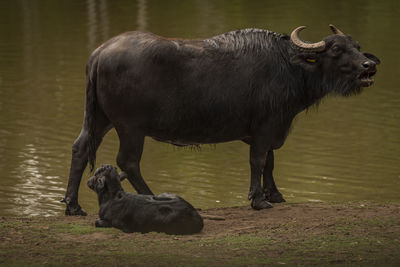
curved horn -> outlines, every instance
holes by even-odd
[[[305,26],[301,26],[297,28],[291,33],[291,40],[294,45],[299,48],[306,51],[314,51],[316,52],[325,50],[325,43],[326,42],[322,41],[315,43],[307,43],[301,40],[299,36],[299,32],[306,28]]]
[[[329,26],[334,34],[341,35],[345,35],[344,33],[337,28],[332,24],[329,24]]]

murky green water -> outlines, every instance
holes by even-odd
[[[374,200],[400,202],[400,67],[399,38],[400,6],[399,1],[274,1],[204,0],[166,1],[90,0],[86,1],[11,0],[0,2],[0,216],[61,214],[65,206],[58,202],[65,193],[71,153],[71,145],[79,133],[82,122],[85,90],[85,65],[90,52],[105,40],[124,31],[139,29],[150,31],[164,36],[193,38],[206,37],[239,28],[258,27],[286,34],[299,25],[310,26],[301,36],[314,42],[330,33],[327,25],[331,22],[360,41],[363,50],[374,53],[382,60],[374,86],[366,89],[362,95],[350,98],[327,98],[319,108],[299,115],[294,124],[294,128],[285,145],[276,154],[275,180],[288,201]],[[222,206],[245,205],[249,184],[248,146],[239,142],[221,144],[214,147],[206,146],[200,151],[181,149],[147,139],[142,162],[143,175],[155,193],[172,192],[181,195],[196,206],[202,208]],[[115,132],[110,132],[98,152],[98,164],[107,163],[115,164],[118,142]],[[83,182],[80,193],[80,202],[89,213],[97,210],[96,197]],[[134,191],[128,183],[123,182],[126,190]],[[85,172],[83,179],[85,183],[89,174]]]

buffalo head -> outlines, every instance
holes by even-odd
[[[109,193],[113,193],[118,192],[121,188],[120,182],[119,175],[116,168],[110,165],[103,165],[102,167],[97,169],[94,176],[89,179],[87,183],[88,187],[97,193],[102,193],[100,192],[108,191]]]
[[[374,82],[373,77],[376,72],[376,65],[381,62],[377,57],[369,53],[364,53],[360,52],[360,44],[350,36],[345,34],[331,24],[330,27],[334,34],[328,36],[321,41],[316,43],[311,43],[302,41],[299,36],[299,32],[305,28],[304,26],[296,28],[291,34],[291,43],[300,51],[291,57],[291,62],[296,65],[301,67],[305,70],[313,73],[315,78],[320,77],[327,90],[338,93],[342,95],[348,95],[360,92],[363,87],[371,86]]]

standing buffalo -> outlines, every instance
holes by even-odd
[[[352,37],[344,34],[334,26],[330,25],[333,34],[316,43],[303,42],[298,33],[306,27],[298,27],[288,36],[265,30],[255,29],[237,30],[203,40],[169,39],[145,32],[128,32],[112,38],[94,51],[90,57],[86,69],[87,81],[85,115],[83,127],[72,148],[72,159],[67,191],[63,201],[67,203],[66,215],[86,215],[78,203],[78,191],[82,174],[88,162],[93,170],[96,152],[104,136],[110,129],[115,128],[120,140],[117,163],[139,194],[153,194],[141,176],[139,167],[145,136],[179,146],[209,144],[238,140],[242,140],[250,146],[251,179],[249,197],[254,210],[272,207],[270,203],[284,201],[274,182],[272,173],[274,164],[273,150],[280,148],[284,143],[293,119],[298,113],[317,103],[326,95],[330,93],[347,96],[359,93],[363,87],[371,86],[379,59],[372,54],[360,52],[360,46]]]

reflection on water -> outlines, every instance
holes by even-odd
[[[276,153],[275,180],[289,202],[310,201],[353,200],[367,199],[400,202],[400,174],[399,160],[400,150],[400,99],[397,36],[392,25],[399,25],[399,4],[393,0],[382,3],[373,0],[340,2],[324,1],[313,1],[289,3],[235,0],[210,1],[206,0],[171,1],[121,0],[53,1],[19,0],[0,2],[0,216],[61,214],[65,205],[58,203],[65,191],[71,154],[71,145],[78,134],[82,123],[85,92],[85,65],[90,52],[105,40],[121,32],[137,29],[152,31],[163,36],[197,38],[210,36],[239,28],[256,27],[287,33],[300,24],[309,26],[302,36],[307,40],[316,41],[329,33],[328,24],[332,23],[357,38],[363,49],[372,52],[381,58],[376,84],[357,97],[345,98],[327,98],[319,108],[299,115],[294,124],[294,128],[283,148]],[[143,175],[155,193],[172,192],[181,195],[196,206],[202,208],[222,206],[247,205],[247,192],[249,185],[248,146],[240,142],[234,142],[205,147],[200,151],[178,148],[147,139],[142,162]],[[114,163],[118,145],[116,134],[111,131],[98,151],[98,163]],[[96,196],[83,184],[80,190],[80,203],[90,212],[97,212]],[[125,181],[123,186],[130,192],[134,189]],[[83,182],[90,175],[85,172]]]

